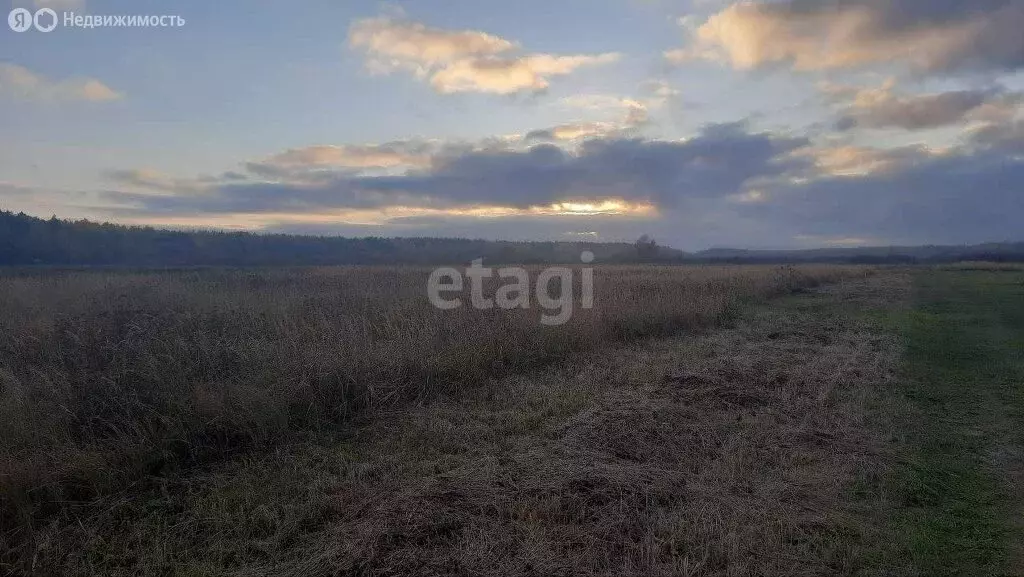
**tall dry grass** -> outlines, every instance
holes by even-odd
[[[627,266],[597,268],[595,283],[596,307],[577,311],[566,325],[551,328],[537,322],[541,310],[438,310],[428,304],[426,288],[427,269],[379,267],[253,270],[210,269],[158,272],[79,271],[8,274],[0,280],[0,550],[13,545],[20,531],[70,503],[84,502],[118,487],[241,450],[270,445],[284,438],[333,431],[378,410],[478,385],[494,375],[518,371],[605,343],[696,329],[717,323],[742,301],[763,298],[870,272],[867,268],[828,266],[668,267]]]

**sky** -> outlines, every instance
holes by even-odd
[[[404,0],[299,0],[289,3],[231,0],[13,0],[10,9],[52,9],[60,22],[51,32],[0,25],[0,209],[36,215],[161,226],[356,236],[433,236],[520,240],[630,241],[644,234],[685,251],[715,247],[778,248],[999,242],[1024,239],[1024,0],[775,0],[733,3],[726,0]],[[90,18],[139,16],[165,16],[165,26],[75,26]]]

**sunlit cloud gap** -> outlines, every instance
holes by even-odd
[[[476,219],[506,219],[530,217],[572,217],[605,216],[654,217],[658,214],[656,207],[648,203],[633,203],[618,199],[562,202],[524,208],[501,206],[480,206],[444,209],[398,206],[377,209],[336,211],[314,214],[300,214],[283,212],[251,214],[241,213],[213,216],[166,216],[160,218],[162,224],[168,226],[239,230],[259,229],[268,225],[286,223],[297,224],[381,226],[395,225],[404,219],[423,218]],[[152,222],[152,217],[128,217],[119,220],[128,224],[146,224]]]

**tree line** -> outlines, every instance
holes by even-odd
[[[356,238],[239,232],[164,230],[146,226],[128,226],[82,220],[42,219],[21,213],[0,211],[0,265],[197,266],[207,265],[234,266],[429,264],[467,263],[479,257],[493,264],[508,263],[534,264],[555,263],[579,263],[583,250],[594,252],[597,262],[634,262],[641,260],[637,247],[629,243],[539,242],[492,241],[450,238],[392,238],[374,237]],[[653,256],[645,249],[642,260],[650,260]]]

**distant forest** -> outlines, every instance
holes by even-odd
[[[462,264],[480,258],[491,264],[514,263],[526,264],[579,263],[581,251],[593,251],[597,262],[629,262],[682,259],[682,252],[656,246],[651,240],[645,243],[519,242],[437,238],[357,238],[209,231],[177,231],[85,221],[42,219],[23,214],[0,211],[0,265],[44,265],[143,266],[164,267],[216,265],[221,266],[352,265],[407,264]]]
[[[522,242],[437,238],[357,238],[209,231],[177,231],[85,221],[44,219],[0,210],[0,266],[50,265],[55,266],[127,266],[152,267],[201,266],[273,266],[415,264],[462,264],[481,257],[490,264],[515,263],[529,264],[578,263],[581,251],[593,251],[597,262],[610,263],[648,262],[679,263],[787,263],[817,262],[891,264],[937,263],[973,260],[1004,262],[1024,262],[1024,243],[996,243],[968,246],[883,247],[781,251],[718,249],[687,253],[660,245],[645,235],[634,243]]]

